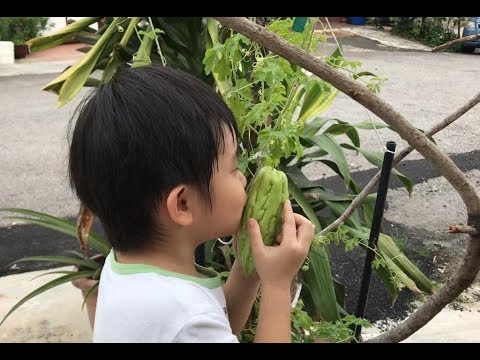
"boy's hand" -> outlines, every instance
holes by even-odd
[[[286,286],[290,286],[291,282],[303,263],[308,253],[314,234],[314,225],[306,218],[298,214],[293,213],[290,201],[286,199],[283,209],[283,223],[282,230],[277,239],[278,246],[267,246],[263,244],[259,226],[256,220],[252,219],[248,219],[248,226],[249,236],[251,240],[252,253],[256,270],[263,284]]]

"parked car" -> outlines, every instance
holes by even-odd
[[[474,35],[478,35],[480,30],[480,17],[470,17],[465,26],[463,30],[462,37]],[[477,47],[480,47],[480,38],[470,41],[464,42],[462,45],[462,51],[468,53],[473,53]]]

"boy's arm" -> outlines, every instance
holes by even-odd
[[[282,285],[276,285],[266,284],[262,285],[262,294],[258,319],[258,323],[254,342],[274,342],[287,343],[291,342],[291,314],[290,291],[289,283]]]
[[[238,336],[244,327],[252,309],[260,284],[260,280],[257,274],[247,277],[245,275],[238,261],[235,261],[233,265],[228,278],[223,288],[226,300],[229,319],[233,333]]]

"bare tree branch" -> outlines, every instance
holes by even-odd
[[[319,233],[319,235],[323,235],[326,233],[334,230],[343,223],[351,216],[358,206],[360,206],[368,194],[370,194],[379,181],[381,172],[379,170],[360,193],[355,198],[343,213],[334,221]],[[460,108],[427,131],[425,133],[426,136],[431,137],[448,126],[480,102],[480,91],[473,98]],[[411,146],[408,146],[396,155],[393,161],[392,166],[396,165],[404,158],[414,150]]]
[[[466,177],[450,158],[439,150],[424,134],[417,130],[399,113],[383,100],[363,86],[328,65],[323,61],[294,46],[282,39],[272,32],[260,26],[245,18],[231,17],[215,17],[219,22],[246,36],[271,51],[298,65],[325,80],[371,111],[388,124],[404,139],[437,167],[441,173],[452,185],[460,195],[466,206],[468,214],[468,223],[476,229],[480,229],[480,198],[477,194],[473,185],[469,183]],[[478,236],[472,236],[469,241],[466,254],[461,265],[452,278],[447,281],[445,285],[434,294],[414,313],[397,327],[374,338],[369,342],[398,342],[405,339],[427,323],[447,305],[472,283],[480,268],[480,240]]]
[[[458,43],[462,43],[480,38],[480,34],[475,34],[477,35],[473,35],[460,38],[456,39],[453,40],[438,46],[432,49],[432,52],[437,52],[444,49],[448,48]]]

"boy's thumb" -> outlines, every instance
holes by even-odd
[[[256,220],[249,218],[247,222],[248,232],[251,244],[252,252],[254,254],[256,254],[262,251],[263,243],[261,235],[259,226]]]

